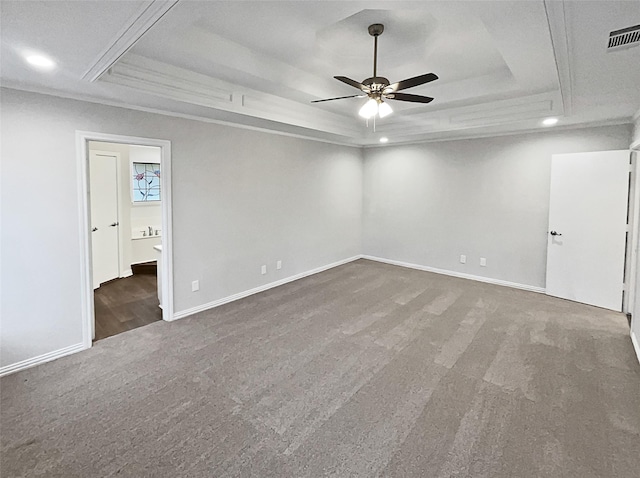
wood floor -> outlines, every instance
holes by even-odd
[[[117,279],[103,284],[94,292],[95,322],[95,341],[152,323],[162,319],[162,312],[158,304],[156,275],[147,273],[137,273],[127,278]]]

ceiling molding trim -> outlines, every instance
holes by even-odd
[[[360,124],[345,122],[343,116],[335,113],[319,110],[311,106],[265,93],[248,89],[238,90],[238,86],[178,67],[137,55],[129,54],[115,65],[100,80],[131,88],[161,97],[178,101],[291,125],[343,136],[362,137],[363,131]]]
[[[553,102],[550,98],[541,101],[537,101],[498,108],[494,108],[490,110],[454,115],[450,116],[450,123],[464,125],[481,123],[483,125],[501,123],[538,117],[544,114],[550,114],[553,110]]]
[[[554,115],[563,115],[560,106],[561,100],[559,91],[551,91],[533,95],[505,100],[491,101],[480,104],[435,112],[426,112],[402,118],[398,115],[397,120],[378,127],[378,132],[390,135],[397,135],[404,137],[422,134],[434,134],[452,132],[464,129],[488,126],[507,125]]]
[[[571,116],[573,107],[572,74],[569,50],[567,26],[566,21],[564,0],[544,0],[544,6],[553,48],[560,86],[562,104],[565,116]]]
[[[340,141],[308,135],[301,134],[250,125],[246,125],[230,121],[221,120],[193,114],[175,112],[137,105],[84,95],[65,92],[59,90],[36,87],[29,87],[9,82],[4,82],[0,89],[8,89],[72,100],[112,107],[160,115],[168,117],[172,117],[242,129],[312,141],[323,143],[360,149],[362,144],[355,142]]]
[[[96,59],[83,75],[82,79],[92,82],[96,81],[124,55],[128,51],[132,48],[139,39],[181,0],[152,0],[151,4],[144,7],[119,33]]]
[[[225,88],[195,80],[182,77],[178,78],[173,75],[156,69],[152,69],[126,62],[121,62],[113,68],[100,80],[110,83],[126,86],[144,91],[152,94],[198,105],[224,109],[224,105],[233,105],[232,87]]]
[[[388,143],[382,144],[377,143],[362,145],[364,149],[411,145],[430,143],[457,141],[488,138],[494,138],[507,136],[537,134],[550,134],[556,132],[611,126],[632,125],[631,118],[622,118],[584,123],[559,126],[551,128],[543,128],[539,127],[503,132],[487,132],[472,134],[465,134],[453,137],[428,138],[394,142],[391,139]],[[437,131],[435,134],[441,133]]]

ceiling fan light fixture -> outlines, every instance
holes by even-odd
[[[378,107],[378,113],[380,118],[383,118],[387,116],[393,112],[392,108],[390,107],[388,103],[384,102],[381,102]]]
[[[369,119],[375,116],[378,112],[378,103],[375,99],[371,98],[361,107],[359,111],[359,115],[365,119]]]

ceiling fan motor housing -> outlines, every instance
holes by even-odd
[[[390,82],[387,78],[377,76],[375,77],[368,78],[363,81],[362,84],[368,87],[373,91],[381,90],[386,87],[389,86]]]

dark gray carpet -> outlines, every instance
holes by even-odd
[[[624,315],[532,293],[360,260],[174,323],[159,322],[96,343],[92,349],[2,379],[2,477],[31,476],[64,477],[207,477],[230,476],[283,477],[355,476],[484,477],[638,477],[640,472],[640,370],[629,339]]]

